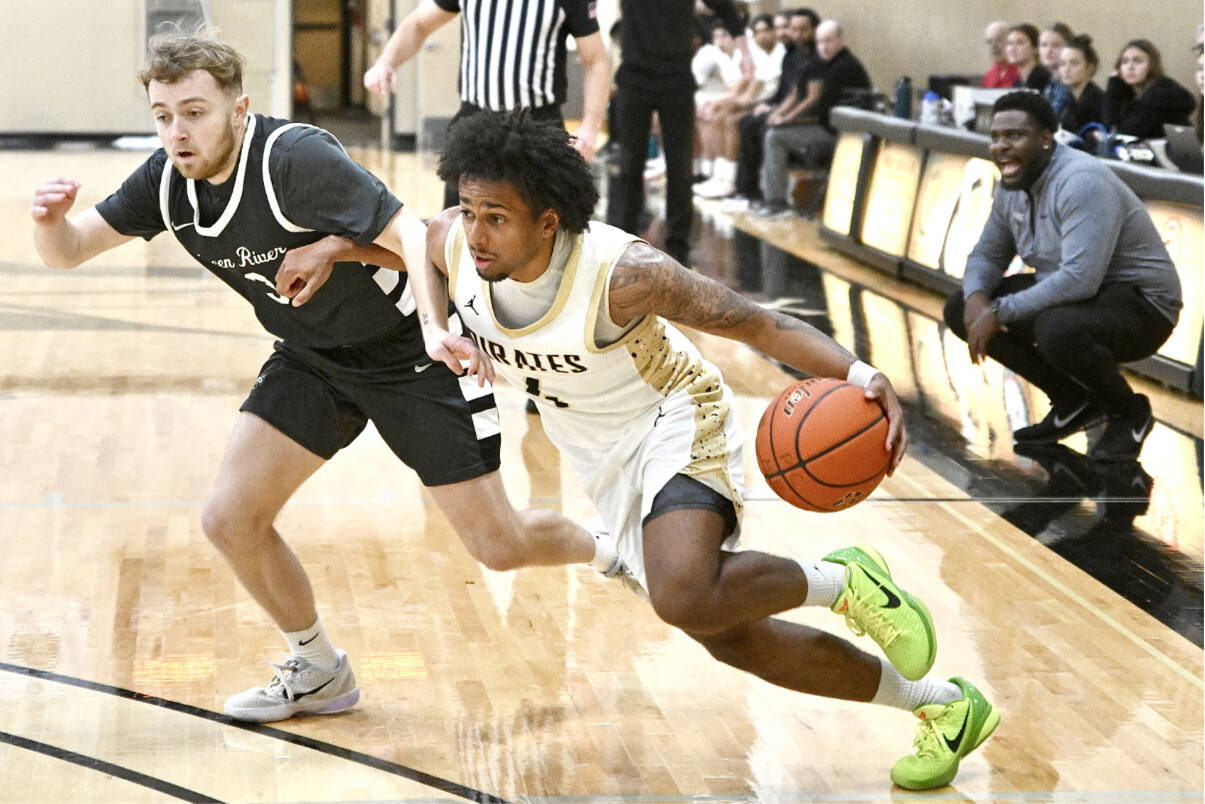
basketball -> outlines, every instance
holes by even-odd
[[[826,378],[809,378],[795,383],[783,390],[767,407],[758,425],[755,448],[759,467],[771,488],[784,500],[802,509],[815,512],[833,512],[848,508],[864,499],[875,489],[890,467],[891,454],[886,447],[888,420],[878,403],[865,397],[863,389],[839,380]]]

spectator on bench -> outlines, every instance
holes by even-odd
[[[1052,76],[1042,91],[1054,109],[1057,116],[1061,116],[1063,112],[1071,103],[1071,94],[1068,87],[1060,80],[1061,51],[1075,36],[1065,23],[1055,22],[1041,32],[1039,39],[1039,58],[1041,63]]]
[[[771,114],[795,105],[798,80],[809,63],[817,57],[814,50],[814,33],[820,17],[811,9],[803,8],[789,12],[789,30],[793,43],[784,56],[778,91],[770,100],[759,104],[748,114],[741,117],[738,123],[739,138],[738,161],[735,189],[739,201],[746,202],[760,196],[760,176],[763,160],[763,148],[766,122]]]
[[[789,118],[770,117],[766,134],[762,186],[765,202],[755,210],[758,217],[770,217],[784,214],[790,210],[786,200],[789,160],[792,155],[800,156],[806,165],[813,167],[826,166],[831,159],[836,141],[836,131],[830,124],[831,109],[840,103],[851,90],[870,90],[871,82],[863,65],[844,44],[842,28],[838,22],[830,19],[821,23],[816,32],[817,53],[823,61],[818,70],[809,70],[805,78],[809,85],[809,97],[815,85],[815,101],[800,103]]]
[[[1195,104],[1190,92],[1177,82],[1164,74],[1160,52],[1149,40],[1133,39],[1124,46],[1115,65],[1116,73],[1108,79],[1104,95],[1103,122],[1113,132],[1145,139],[1164,137],[1163,124],[1187,125]]]
[[[695,161],[693,173],[708,178],[712,176],[714,162],[722,149],[719,139],[720,133],[714,125],[720,109],[724,108],[751,78],[746,79],[741,68],[742,54],[736,50],[734,38],[718,19],[710,24],[708,41],[697,50],[692,58],[691,67],[697,87],[695,91],[695,143],[699,156]]]
[[[1019,78],[1013,87],[1033,89],[1042,92],[1051,78],[1051,72],[1038,60],[1039,31],[1033,24],[1021,23],[1011,27],[1006,42],[1006,51],[1009,61],[1018,68]]]
[[[986,26],[984,33],[984,41],[988,48],[991,60],[991,64],[981,80],[981,86],[985,88],[1011,88],[1021,76],[1016,67],[1008,59],[1006,53],[1006,43],[1009,32],[1008,22],[1002,21],[993,21]]]
[[[1092,80],[1098,66],[1098,56],[1092,45],[1092,38],[1084,33],[1071,39],[1061,52],[1060,63],[1061,84],[1067,87],[1071,95],[1071,101],[1063,110],[1060,116],[1060,126],[1070,132],[1078,134],[1088,124],[1102,122],[1103,91]]]
[[[751,25],[753,44],[749,49],[754,63],[754,74],[742,80],[729,92],[708,102],[697,112],[704,159],[713,158],[710,180],[694,187],[695,195],[706,198],[722,198],[734,194],[739,146],[739,120],[758,104],[767,101],[778,92],[786,48],[776,39],[771,14],[762,14],[755,18]]]

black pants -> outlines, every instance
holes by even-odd
[[[561,108],[558,104],[553,104],[529,109],[533,119],[541,121],[563,128],[564,124]],[[480,107],[462,101],[461,107],[451,120],[448,127],[449,131],[461,119],[472,116],[485,110]],[[457,184],[445,183],[443,209],[459,205],[459,197]]]
[[[1132,412],[1136,396],[1120,372],[1117,364],[1149,357],[1166,341],[1175,326],[1144,297],[1135,285],[1124,283],[1112,283],[1103,285],[1093,298],[1045,309],[1031,319],[1006,323],[1008,331],[995,334],[988,344],[987,354],[1046,393],[1055,408],[1071,407],[1088,398],[1110,413]],[[967,340],[962,291],[950,295],[943,312],[946,323],[959,338]],[[1005,277],[993,297],[1005,296],[1033,286],[1036,280],[1032,273]]]
[[[739,139],[739,146],[737,172],[735,182],[735,189],[737,193],[748,198],[754,198],[760,196],[760,184],[764,152],[764,138],[768,113],[756,114],[751,113],[741,117],[738,123]]]
[[[620,172],[611,186],[608,198],[607,223],[638,235],[639,221],[644,208],[644,172],[653,111],[658,115],[666,164],[666,252],[680,262],[687,263],[693,208],[691,176],[695,108],[693,94],[689,88],[676,92],[654,93],[622,84],[615,95]]]

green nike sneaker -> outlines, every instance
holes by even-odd
[[[972,684],[958,676],[949,680],[961,688],[963,697],[947,705],[933,704],[919,706],[913,713],[923,721],[917,726],[915,741],[916,753],[905,756],[896,762],[891,771],[891,780],[900,787],[911,790],[925,790],[947,785],[955,778],[961,759],[983,743],[994,731],[1000,721],[1000,714]]]
[[[892,579],[885,560],[871,547],[854,547],[840,548],[824,557],[825,561],[843,564],[846,568],[845,588],[831,608],[833,612],[844,615],[848,626],[857,635],[867,634],[879,645],[887,658],[900,674],[910,680],[918,680],[926,675],[934,663],[937,646],[931,615],[922,602],[900,588]]]

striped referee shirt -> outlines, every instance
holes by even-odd
[[[462,38],[459,83],[460,98],[463,102],[494,111],[539,107],[563,103],[566,96],[566,41],[568,36],[583,37],[599,31],[594,0],[434,0],[440,8],[451,13],[460,13]]]

